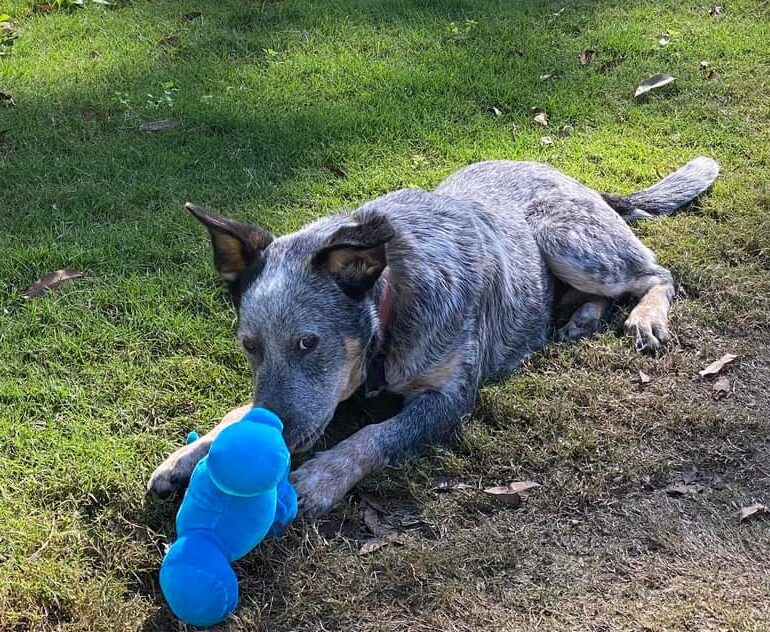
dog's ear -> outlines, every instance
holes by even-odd
[[[394,237],[394,229],[383,215],[372,215],[364,219],[354,216],[351,223],[341,227],[327,240],[319,251],[313,256],[312,263],[317,269],[324,270],[332,276],[345,294],[356,300],[361,300],[377,280],[387,264],[386,244]]]
[[[259,259],[263,250],[273,241],[273,236],[264,230],[223,217],[192,204],[188,203],[184,207],[206,227],[210,235],[214,254],[214,265],[220,278],[230,284],[231,288],[238,283],[243,272]]]

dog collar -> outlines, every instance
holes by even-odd
[[[373,397],[383,390],[387,385],[385,370],[385,361],[387,353],[388,329],[390,323],[392,302],[392,291],[389,279],[389,269],[386,268],[382,275],[383,287],[378,308],[378,318],[379,324],[377,333],[370,344],[370,356],[367,362],[366,374],[364,384],[364,396]]]

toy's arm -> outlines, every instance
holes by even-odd
[[[273,525],[268,533],[268,537],[279,537],[297,515],[298,509],[297,495],[292,485],[289,483],[288,478],[284,478],[277,486],[277,504],[275,517]]]

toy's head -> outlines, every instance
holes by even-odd
[[[236,496],[252,496],[272,490],[286,474],[290,464],[290,455],[281,434],[282,425],[277,416],[267,410],[254,408],[242,420],[224,429],[214,441],[207,457],[209,470],[212,480],[223,493]]]

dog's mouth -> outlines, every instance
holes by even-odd
[[[327,424],[326,423],[315,428],[308,432],[303,433],[295,439],[288,442],[287,443],[289,449],[292,454],[297,454],[309,451],[320,439],[323,435]]]

